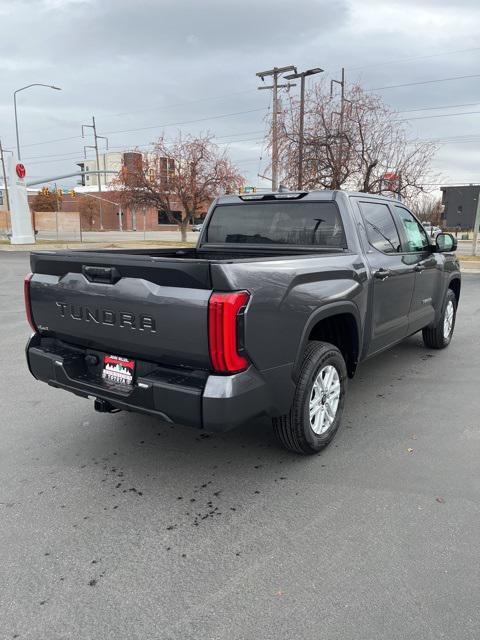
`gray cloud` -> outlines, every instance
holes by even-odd
[[[242,166],[251,181],[256,181],[262,134],[254,133],[263,130],[268,92],[257,92],[255,72],[276,65],[323,66],[327,81],[345,65],[349,82],[358,81],[367,87],[478,73],[480,51],[457,51],[477,47],[478,2],[463,0],[454,5],[445,1],[424,0],[386,3],[375,0],[287,0],[136,0],[35,0],[8,2],[0,0],[0,21],[3,27],[0,42],[0,135],[9,146],[14,142],[12,90],[31,82],[59,83],[62,93],[37,88],[19,95],[19,112],[24,156],[31,158],[27,167],[30,174],[45,176],[68,171],[83,152],[79,126],[95,114],[102,132],[157,126],[148,130],[110,135],[111,146],[146,145],[162,132],[163,125],[244,111],[251,113],[164,128],[168,136],[178,129],[195,132],[210,130],[227,140],[246,140],[231,145],[231,154]],[[400,109],[480,101],[480,81],[469,80],[384,90],[380,92],[386,101]],[[434,137],[480,133],[479,117],[473,116],[411,121],[411,137]],[[461,160],[463,147],[445,145],[438,154],[438,167],[448,179],[460,180],[468,171],[469,161]],[[35,143],[68,137],[73,139],[40,145]],[[463,157],[472,158],[470,143]]]

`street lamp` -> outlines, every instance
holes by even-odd
[[[298,162],[298,172],[297,187],[299,191],[303,188],[303,157],[304,135],[304,120],[305,98],[305,77],[317,74],[323,72],[323,69],[319,68],[314,68],[301,72],[295,73],[285,76],[286,79],[291,80],[299,78],[301,79],[300,101],[300,112],[299,135]]]
[[[32,87],[39,86],[50,88],[56,90],[61,90],[61,88],[53,85],[49,85],[40,83],[34,83],[23,87],[15,91],[14,92],[14,103],[15,121],[16,135],[17,151],[18,161],[22,160],[21,159],[18,128],[17,109],[16,98],[16,94],[22,91]]]

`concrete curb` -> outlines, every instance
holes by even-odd
[[[0,243],[0,251],[11,252],[48,251],[74,249],[75,250],[116,249],[126,248],[127,249],[139,249],[172,248],[177,247],[181,248],[188,247],[194,247],[195,243],[185,242],[187,243],[168,241],[155,241],[137,242],[133,241],[129,242],[118,242],[112,241],[104,243],[99,242],[77,243],[44,243],[12,245]]]

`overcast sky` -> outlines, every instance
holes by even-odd
[[[226,145],[251,184],[267,184],[256,177],[266,160],[260,163],[266,108],[271,92],[257,90],[256,71],[293,64],[302,69],[320,65],[330,77],[337,77],[341,67],[345,66],[347,82],[360,81],[366,89],[480,74],[480,2],[476,0],[387,0],[31,0],[0,0],[0,135],[5,147],[14,149],[13,90],[34,82],[60,85],[62,92],[36,87],[19,94],[18,103],[22,154],[30,179],[71,172],[84,153],[80,127],[95,115],[99,133],[108,135],[111,148],[126,149],[151,143],[163,130],[168,138],[180,130],[195,133],[210,130]],[[446,138],[435,159],[435,167],[446,183],[480,182],[480,77],[377,90],[384,99],[409,119],[409,137]]]

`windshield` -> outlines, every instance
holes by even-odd
[[[275,201],[217,206],[214,210],[208,226],[207,235],[207,243],[239,243],[305,245],[339,248],[346,248],[346,240],[342,223],[336,204],[332,202],[296,202]]]

